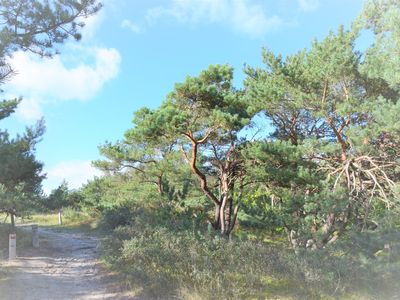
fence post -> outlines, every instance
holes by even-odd
[[[35,248],[39,248],[39,238],[38,229],[38,225],[34,224],[33,226],[32,224],[32,246]]]
[[[12,260],[16,258],[16,234],[14,233],[10,234],[9,235],[9,260]]]

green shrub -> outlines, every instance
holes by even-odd
[[[290,271],[284,262],[285,255],[264,244],[248,241],[233,241],[217,236],[206,236],[190,231],[174,231],[164,227],[148,228],[137,231],[131,227],[119,227],[114,232],[113,236],[107,245],[120,249],[120,253],[115,254],[108,259],[124,274],[131,284],[144,288],[144,292],[153,298],[162,295],[175,295],[181,290],[196,291],[202,298],[237,299],[252,297],[268,296],[270,292],[288,294],[292,293],[288,286],[287,275]],[[296,290],[296,293],[302,294],[305,292]]]
[[[74,222],[78,221],[82,219],[82,213],[78,211],[77,210],[70,207],[69,207],[62,209],[62,215],[64,219],[68,220],[68,222]]]
[[[298,251],[297,253],[285,246],[283,241],[271,243],[262,242],[267,238],[253,239],[250,234],[239,235],[230,239],[224,238],[213,232],[206,231],[204,221],[195,221],[192,217],[193,213],[190,209],[178,211],[169,206],[157,207],[132,206],[128,207],[119,207],[109,211],[102,220],[108,229],[114,228],[104,243],[104,256],[108,264],[123,275],[128,285],[143,289],[144,297],[154,298],[212,299],[394,299],[398,296],[395,288],[400,280],[400,232],[397,226],[381,226],[378,230],[363,232],[356,230],[323,249]],[[259,235],[261,233],[253,230],[252,233]]]
[[[106,230],[112,230],[120,226],[124,226],[127,225],[132,224],[133,216],[133,212],[129,207],[125,206],[117,206],[115,207],[109,208],[104,211],[101,218],[100,223],[99,225],[101,229]]]
[[[104,245],[108,262],[123,274],[129,285],[144,289],[143,293],[150,298],[181,297],[187,299],[191,295],[197,295],[201,299],[267,299],[271,298],[316,299],[334,299],[338,298],[361,299],[391,299],[397,295],[394,288],[400,279],[400,256],[396,249],[398,232],[392,232],[384,238],[392,247],[389,254],[381,243],[382,249],[368,257],[363,255],[367,248],[380,249],[375,243],[367,241],[376,239],[367,235],[376,236],[373,232],[350,236],[342,242],[320,250],[306,250],[297,254],[281,245],[270,245],[259,241],[228,239],[212,234],[204,234],[192,229],[175,229],[167,222],[164,226],[152,224],[147,214],[143,212],[137,213],[133,225],[117,227]],[[382,238],[386,235],[377,233],[376,238]],[[143,224],[144,220],[149,221],[147,225]],[[385,252],[380,256],[379,251]]]

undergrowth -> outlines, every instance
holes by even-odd
[[[172,214],[159,216],[157,212],[141,208],[125,208],[112,211],[112,218],[105,217],[102,224],[103,228],[109,228],[109,235],[103,246],[105,261],[109,266],[123,275],[128,286],[142,290],[143,295],[151,298],[216,299],[393,299],[399,295],[395,288],[400,279],[400,233],[397,229],[387,230],[386,233],[376,232],[352,233],[339,243],[321,250],[299,252],[296,254],[290,249],[281,245],[271,244],[242,237],[224,238],[212,232],[202,231],[199,226],[191,222],[190,216]],[[125,218],[122,225],[117,217],[120,212]],[[118,220],[117,224],[112,224],[112,220]]]

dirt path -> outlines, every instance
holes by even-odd
[[[133,295],[121,292],[116,286],[116,279],[101,269],[98,259],[98,239],[80,233],[47,229],[39,229],[40,249],[31,249],[25,253],[18,253],[19,258],[11,262],[2,262],[0,265],[12,266],[10,276],[0,281],[0,300],[39,300],[55,299],[59,300],[76,299],[134,299]]]

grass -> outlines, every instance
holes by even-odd
[[[9,235],[12,231],[11,225],[7,224],[0,224],[0,259],[3,258],[7,258],[8,254],[8,245]],[[25,249],[31,246],[31,235],[30,233],[20,229],[16,228],[17,240],[17,249]]]
[[[40,226],[57,226],[58,224],[58,214],[36,214],[25,218],[17,220],[17,224],[21,224],[32,223],[37,224]]]
[[[285,245],[282,237],[270,236],[261,232],[242,231],[230,241],[208,233],[178,226],[179,220],[171,218],[162,220],[155,213],[153,219],[135,210],[128,225],[117,227],[111,225],[109,237],[103,243],[104,254],[103,258],[111,269],[120,273],[125,283],[133,289],[140,289],[140,294],[146,297],[157,299],[168,297],[192,300],[203,299],[364,299],[398,299],[399,294],[396,290],[400,277],[400,232],[396,229],[360,233],[356,231],[326,249],[311,251],[300,251],[297,255]],[[116,220],[120,221],[123,216],[118,213],[107,219],[106,225]],[[387,244],[391,245],[390,252],[382,247]]]
[[[104,258],[113,270],[121,273],[127,285],[137,289],[142,288],[141,295],[150,298],[177,297],[185,299],[295,299],[299,295],[306,297],[309,293],[306,288],[299,288],[300,279],[298,270],[292,269],[291,262],[286,260],[291,257],[287,251],[272,245],[254,241],[241,241],[234,239],[230,241],[218,236],[211,236],[195,233],[190,230],[176,230],[163,227],[144,227],[136,228],[130,225],[116,228],[103,244],[105,252]]]
[[[394,229],[390,231],[366,233],[348,236],[330,249],[307,252],[297,256],[287,248],[281,237],[243,230],[231,241],[183,226],[184,222],[179,226],[180,219],[161,219],[155,213],[147,215],[145,211],[138,210],[127,217],[125,208],[103,216],[102,224],[109,226],[108,238],[103,243],[103,259],[106,266],[120,275],[122,283],[144,296],[155,298],[176,297],[189,300],[206,299],[375,299],[397,299],[398,293],[394,290],[400,279],[400,232]],[[83,213],[65,209],[63,216],[63,226],[58,225],[58,214],[35,214],[23,220],[18,219],[17,224],[33,223],[56,230],[71,230],[102,235],[106,233],[97,229],[98,222],[93,218]],[[0,255],[7,255],[9,225],[0,224]],[[16,241],[29,247],[30,235]],[[10,270],[0,268],[0,280],[6,278]],[[393,249],[388,254],[382,249],[383,245],[389,243]],[[27,233],[19,232],[19,236]]]
[[[23,218],[17,218],[16,224],[36,224],[42,227],[56,228],[68,230],[90,231],[97,228],[97,223],[95,218],[91,217],[86,214],[79,212],[74,211],[70,209],[65,209],[62,215],[62,225],[59,224],[58,213],[45,213],[33,214]]]
[[[51,228],[59,230],[73,230],[83,232],[93,231],[97,226],[96,220],[83,213],[77,212],[72,210],[66,209],[63,214],[63,224],[59,226],[58,219],[58,213],[44,214],[35,214],[22,218],[16,218],[17,247],[20,251],[31,247],[31,235],[30,231],[26,231],[19,228],[19,225],[30,224],[36,224],[42,227]],[[0,259],[6,259],[8,255],[8,244],[9,234],[13,231],[10,222],[10,217],[6,220],[6,216],[0,213]],[[5,275],[3,268],[1,268],[0,278]],[[4,221],[8,222],[4,223]]]

